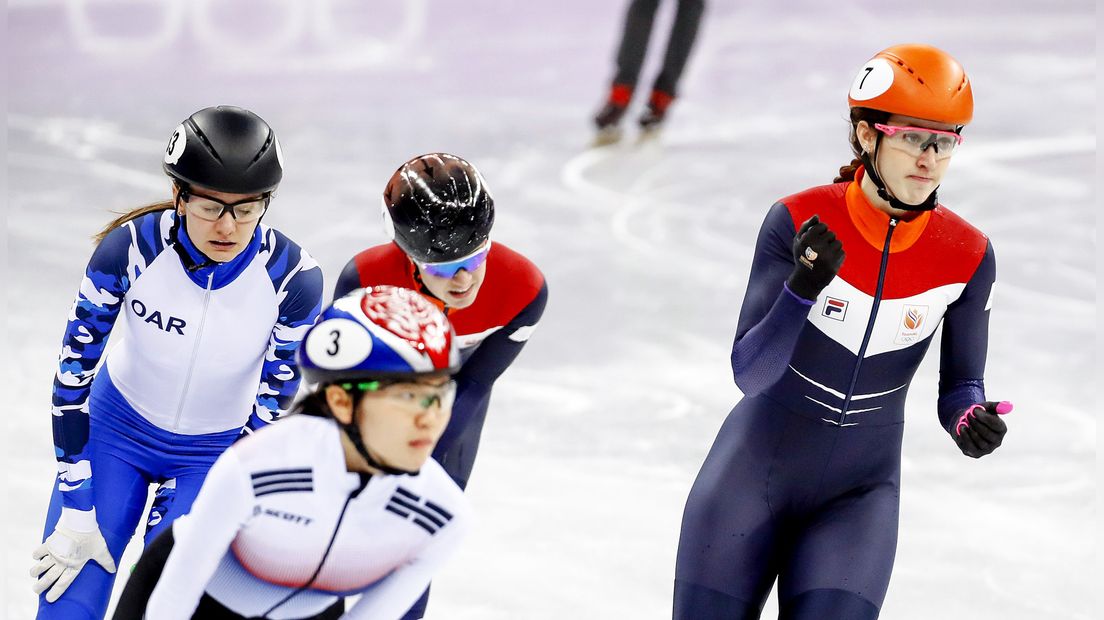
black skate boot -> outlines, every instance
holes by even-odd
[[[620,140],[622,136],[620,122],[626,111],[632,95],[632,88],[625,85],[615,84],[611,89],[610,95],[602,108],[593,119],[597,129],[595,141],[595,146],[601,146],[611,144]]]
[[[651,94],[646,108],[638,120],[639,125],[645,137],[656,134],[660,130],[665,119],[666,113],[674,97],[666,92],[657,90],[653,90]]]

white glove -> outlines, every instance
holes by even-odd
[[[116,566],[95,519],[95,510],[87,511],[64,508],[54,531],[32,555],[36,562],[29,573],[36,579],[32,587],[37,595],[50,588],[45,597],[48,602],[54,603],[72,583],[89,560],[94,560],[110,573],[116,572]]]

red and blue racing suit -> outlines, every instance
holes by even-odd
[[[985,401],[983,382],[990,302],[995,276],[994,249],[984,235],[941,205],[908,221],[895,221],[869,204],[857,181],[814,188],[781,200],[771,208],[760,231],[731,357],[734,379],[745,395],[723,424],[690,493],[684,514],[676,567],[675,619],[757,618],[777,577],[782,617],[876,619],[886,594],[896,549],[902,435],[906,392],[938,326],[942,322],[938,416],[947,431],[966,406]],[[813,302],[796,296],[784,284],[794,267],[792,247],[796,227],[815,214],[833,230],[847,254],[839,273]]]

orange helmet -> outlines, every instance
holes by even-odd
[[[973,111],[973,99],[969,80],[962,66],[951,56],[938,48],[921,44],[904,44],[888,48],[878,53],[864,65],[852,83],[848,98],[850,107],[863,107],[911,117],[961,126],[971,122]]]

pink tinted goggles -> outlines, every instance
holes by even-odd
[[[892,144],[916,156],[920,156],[930,147],[934,147],[936,159],[947,159],[963,141],[962,136],[955,132],[920,127],[887,125],[875,122],[874,127],[886,135]]]

